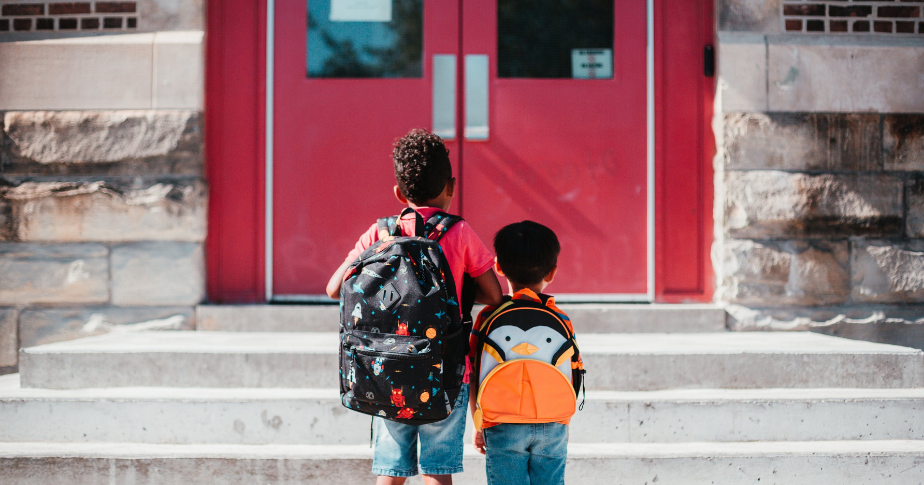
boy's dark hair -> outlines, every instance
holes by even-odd
[[[557,258],[560,252],[560,245],[556,234],[546,226],[529,220],[525,220],[505,226],[497,232],[494,238],[494,248],[499,266],[508,279],[522,285],[533,285],[542,281],[557,265]]]
[[[449,158],[449,153],[440,137],[423,129],[414,129],[395,143],[393,154],[395,176],[398,186],[402,193],[409,201],[419,205],[427,202],[437,197],[444,189],[452,176],[452,169]]]

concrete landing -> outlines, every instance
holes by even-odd
[[[720,333],[680,334],[578,334],[587,372],[587,389],[634,391],[685,388],[901,388],[924,387],[924,352],[914,349],[838,338],[809,333]],[[130,334],[113,334],[28,348],[21,351],[22,387],[75,388],[154,386],[159,387],[264,387],[337,388],[337,334],[331,333],[154,332]]]
[[[861,483],[897,485],[919,485],[924,478],[924,441],[861,441],[760,443],[608,444],[570,444],[566,478],[567,483],[646,483],[689,484],[744,483],[798,483],[802,484]],[[4,470],[3,482],[21,485],[45,485],[51,483],[182,483],[186,484],[245,483],[301,484],[310,483],[371,483],[371,449],[362,445],[165,445],[119,443],[0,443],[0,469]],[[466,472],[454,476],[454,484],[485,484],[484,459],[467,445],[464,460]]]

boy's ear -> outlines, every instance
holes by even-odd
[[[401,204],[407,204],[408,202],[407,198],[404,195],[401,191],[398,185],[395,185],[393,188],[394,194]]]
[[[451,177],[446,186],[446,192],[447,196],[452,197],[454,196],[455,186],[456,182],[456,178],[455,177]]]
[[[497,261],[497,260],[496,256],[494,259],[495,261],[494,268],[496,273],[501,276],[505,276],[504,273],[499,264]]]
[[[554,279],[557,273],[557,271],[558,267],[556,265],[543,279],[543,280],[546,284],[550,284]]]

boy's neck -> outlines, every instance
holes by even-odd
[[[547,285],[542,281],[536,284],[532,285],[523,285],[518,283],[512,282],[508,278],[507,283],[508,289],[511,296],[517,292],[523,289],[528,289],[532,291],[538,295],[542,292]]]

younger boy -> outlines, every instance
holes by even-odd
[[[474,446],[486,456],[488,485],[563,485],[567,454],[568,424],[573,407],[567,417],[556,422],[522,423],[496,423],[482,420],[481,430],[474,434]],[[547,227],[531,221],[521,221],[504,227],[495,235],[496,271],[507,278],[510,297],[504,297],[507,301],[526,300],[542,304],[559,318],[573,338],[573,328],[569,318],[554,304],[554,297],[541,293],[555,278],[560,245],[555,233]],[[476,407],[476,399],[480,383],[479,368],[472,371],[470,405],[476,424],[482,411]],[[475,359],[477,337],[475,333],[497,308],[489,305],[480,312],[476,321],[471,341],[471,359]],[[516,348],[526,344],[520,344],[510,350],[520,353],[536,352],[530,358],[540,354],[541,349],[531,345],[525,350]],[[535,390],[544,382],[530,382],[531,389]],[[546,388],[545,393],[561,391],[560,387]],[[573,367],[569,361],[563,364],[569,374]],[[558,393],[557,398],[570,399],[572,394],[566,390],[567,398]],[[502,333],[505,327],[491,327]],[[508,353],[506,358],[510,359],[513,354]]]
[[[451,474],[462,472],[463,435],[465,426],[465,409],[469,395],[467,377],[450,415],[442,421],[418,426],[375,418],[375,445],[372,473],[378,476],[377,485],[393,484],[402,485],[407,477],[418,474],[417,442],[420,441],[420,468],[425,484],[452,484]],[[394,194],[400,202],[415,210],[426,220],[439,211],[447,212],[454,194],[455,182],[447,150],[439,137],[424,130],[413,130],[396,142],[393,153],[394,168],[397,185],[393,187]],[[494,261],[492,255],[464,220],[453,225],[439,241],[450,267],[460,307],[464,307],[462,292],[464,274],[471,275],[475,284],[475,301],[495,305],[500,303],[502,295],[499,283],[492,269]],[[345,273],[351,263],[366,249],[378,240],[378,225],[374,223],[360,238],[356,245],[330,279],[326,289],[330,298],[338,298]],[[403,235],[414,235],[416,219],[413,212],[400,220]]]

